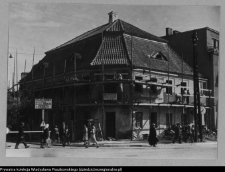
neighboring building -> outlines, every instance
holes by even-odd
[[[109,137],[113,137],[117,139],[131,138],[132,130],[141,127],[140,134],[149,133],[149,128],[151,123],[156,123],[158,134],[162,132],[168,127],[179,122],[183,125],[193,123],[193,75],[192,68],[177,55],[168,45],[166,40],[153,35],[119,19],[117,13],[111,12],[109,15],[109,22],[104,25],[87,32],[47,52],[45,57],[39,62],[25,78],[20,81],[21,88],[34,90],[35,98],[51,98],[53,102],[52,110],[45,110],[45,122],[50,124],[52,128],[56,124],[60,127],[63,121],[71,128],[73,140],[81,140],[83,124],[89,119],[93,119],[96,123],[97,127],[101,127],[104,138]],[[31,116],[32,120],[37,122],[32,127],[39,128],[41,123],[41,110],[36,110],[35,114]],[[203,77],[200,73],[200,85],[208,85],[208,79]],[[207,109],[207,97],[201,97],[201,104]],[[187,89],[190,93],[190,97],[188,96]]]
[[[218,111],[218,77],[219,71],[218,67],[219,59],[219,32],[207,27],[203,28],[195,29],[197,33],[198,39],[197,45],[198,57],[198,63],[199,71],[203,76],[207,78],[209,82],[209,86],[202,86],[207,87],[212,90],[212,94],[214,98],[211,101],[210,105],[211,109],[207,115],[210,116],[210,120],[211,122],[209,127],[214,130],[217,129]],[[179,32],[175,30],[174,31],[170,28],[166,28],[166,36],[161,37],[169,41],[169,45],[181,56],[182,56],[186,63],[193,67],[193,42],[192,40],[193,30],[183,32]]]

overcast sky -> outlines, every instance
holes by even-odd
[[[107,23],[108,21],[108,13],[112,11],[118,12],[119,19],[123,20],[157,36],[165,36],[165,27],[169,27],[175,30],[184,31],[205,27],[209,27],[220,32],[220,8],[213,6],[154,6],[146,5],[142,6],[132,5],[100,5],[94,4],[62,3],[10,3],[9,8],[9,53],[15,56],[17,49],[18,67],[18,80],[20,80],[20,73],[24,72],[25,62],[26,59],[26,72],[30,71],[32,66],[33,52],[35,46],[35,56],[34,63],[36,63],[44,57],[44,52],[45,52],[70,40],[89,30]],[[8,68],[8,79],[12,85],[13,59],[9,59]]]

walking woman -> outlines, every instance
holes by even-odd
[[[42,141],[41,148],[45,148],[45,146],[49,148],[50,146],[49,144],[48,146],[47,139],[49,139],[49,124],[46,124],[44,128],[43,134],[42,137]]]
[[[86,147],[87,149],[91,141],[92,142],[96,144],[96,148],[100,147],[99,146],[96,140],[96,135],[95,137],[96,129],[94,125],[94,124],[91,124],[90,131],[90,137],[86,145]]]
[[[87,145],[88,137],[88,129],[86,125],[84,123],[83,134],[83,139],[84,145]]]
[[[157,141],[158,143],[158,138],[156,136],[156,132],[155,125],[153,122],[152,125],[150,129],[150,134],[148,140],[148,141],[150,145],[151,146],[156,147]]]

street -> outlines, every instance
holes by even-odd
[[[67,146],[64,148],[61,146],[53,146],[50,148],[40,149],[39,145],[30,144],[30,148],[26,149],[24,147],[21,143],[18,149],[14,149],[15,143],[7,143],[6,153],[6,157],[65,157],[88,158],[113,158],[146,159],[217,159],[217,142],[207,142],[205,143],[196,143],[190,144],[192,143],[180,144],[160,144],[155,147],[113,147],[102,147],[96,148],[92,146],[88,148],[83,147]]]

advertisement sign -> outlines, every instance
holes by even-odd
[[[35,109],[52,109],[52,99],[35,99]]]
[[[104,93],[104,100],[117,100],[117,94],[115,93]]]

